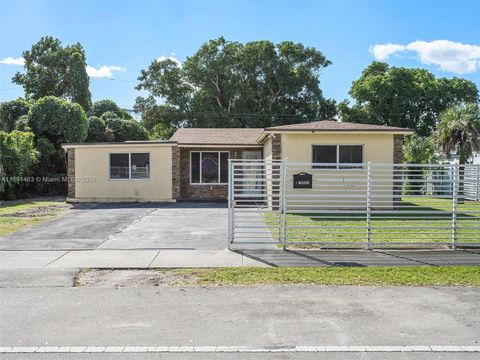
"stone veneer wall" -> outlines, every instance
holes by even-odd
[[[209,200],[222,201],[227,200],[228,194],[228,184],[221,185],[217,184],[196,184],[194,185],[190,184],[190,152],[195,151],[230,151],[230,159],[241,159],[244,151],[253,151],[251,150],[261,151],[261,148],[180,148],[180,195],[177,199],[186,200]]]
[[[394,135],[393,144],[394,149],[393,150],[393,163],[396,164],[401,164],[403,161],[403,146],[404,136],[402,135]]]
[[[181,192],[181,188],[180,165],[180,148],[177,146],[172,146],[172,199],[178,199],[180,196]]]
[[[70,198],[75,198],[75,148],[71,148],[67,150],[67,169],[68,187],[67,196]]]
[[[281,134],[273,134],[272,141],[272,159],[275,160],[280,160],[281,158]]]

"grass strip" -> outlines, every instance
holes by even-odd
[[[0,205],[0,236],[5,236],[23,229],[23,228],[39,224],[52,219],[69,206],[63,201],[41,200],[21,200],[23,201],[5,202]]]
[[[221,268],[199,269],[187,269],[181,270],[185,280],[184,285],[272,285],[295,284],[336,285],[395,286],[480,286],[480,266],[449,266],[447,267],[340,267],[290,268],[286,267],[274,268]]]

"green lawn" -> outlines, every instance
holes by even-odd
[[[178,285],[262,285],[301,284],[328,285],[360,285],[383,286],[480,286],[480,267],[451,266],[451,267],[351,267],[282,268],[230,268],[208,269],[188,269],[176,270],[183,279],[174,284]]]
[[[451,232],[452,221],[451,219],[452,199],[417,198],[410,197],[404,199],[399,206],[400,210],[392,214],[372,214],[371,223],[372,228],[371,235],[372,242],[383,242],[387,243],[398,242],[450,242],[452,237]],[[287,236],[288,241],[293,243],[312,242],[364,243],[366,238],[366,213],[349,214],[332,212],[331,213],[317,214],[302,214],[288,213],[287,218],[288,227]],[[467,201],[462,204],[458,204],[457,241],[465,243],[472,242],[480,242],[480,202]],[[276,214],[265,213],[265,220],[270,229],[274,238],[278,233],[277,227],[278,219]],[[404,211],[424,211],[424,214],[408,214]]]
[[[0,204],[0,236],[4,236],[23,229],[26,227],[45,222],[52,219],[69,206],[66,203],[57,199],[53,200],[47,199],[35,199],[33,200],[28,200],[4,202]]]

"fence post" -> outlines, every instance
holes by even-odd
[[[282,215],[283,211],[283,202],[282,193],[283,185],[282,187],[283,175],[283,162],[278,162],[278,169],[277,169],[274,161],[272,161],[272,210],[276,208],[278,215],[278,244],[283,243],[283,229],[282,231],[283,223],[283,219]],[[275,205],[275,196],[279,197],[278,198],[278,209]],[[278,183],[278,187],[276,191],[275,189],[276,185],[274,185]],[[278,179],[275,178],[275,174],[278,174]]]
[[[457,237],[457,207],[458,203],[459,181],[459,165],[455,164],[453,168],[454,170],[453,176],[452,197],[452,227],[451,225],[452,231],[452,241],[451,243],[453,251],[456,249]]]
[[[480,201],[480,164],[475,168],[477,169],[476,174],[476,201]]]
[[[228,215],[228,249],[231,250],[232,244],[234,240],[234,220],[233,207],[232,209],[233,203],[233,163],[231,159],[228,159]]]
[[[367,195],[366,204],[367,217],[366,220],[366,233],[367,249],[371,250],[371,173],[372,169],[371,168],[371,162],[367,162],[367,192],[366,197]]]
[[[283,234],[282,232],[283,238],[283,249],[286,250],[287,248],[287,202],[286,195],[288,186],[287,184],[287,180],[288,164],[287,160],[283,160],[282,163],[282,173],[281,171],[282,178],[281,182],[282,210],[282,222]]]

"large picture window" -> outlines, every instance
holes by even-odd
[[[150,153],[112,153],[110,156],[110,179],[114,180],[117,179],[148,179],[150,175]]]
[[[322,164],[320,165],[313,165],[313,168],[350,169],[354,169],[361,168],[361,165],[354,165],[363,163],[363,145],[314,145],[312,148],[312,162],[316,164]],[[349,164],[347,165],[341,165],[343,164]]]
[[[193,184],[224,184],[228,183],[228,163],[229,153],[227,152],[199,151],[201,152],[191,152],[190,161],[190,182]]]

